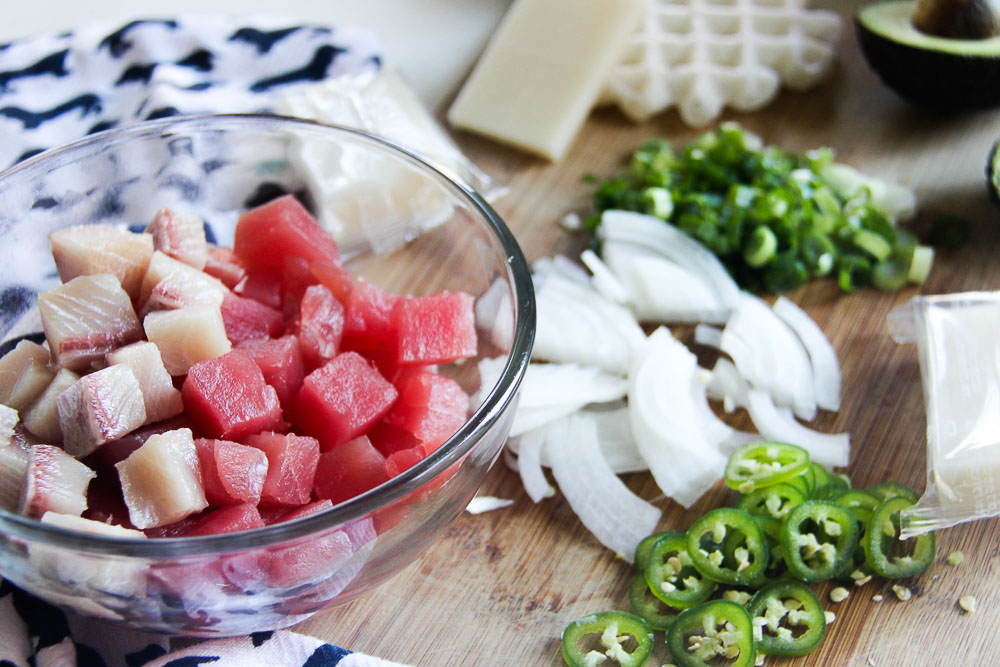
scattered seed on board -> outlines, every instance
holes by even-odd
[[[848,598],[850,594],[846,588],[838,586],[829,591],[829,596],[830,600],[835,603],[838,603]]]
[[[900,601],[906,601],[912,598],[912,593],[909,588],[898,584],[891,587],[896,596]]]
[[[964,555],[961,551],[957,551],[957,550],[952,552],[947,556],[946,561],[949,565],[956,566],[961,565],[964,560]]]
[[[970,595],[962,596],[958,601],[958,605],[965,613],[970,614],[974,612],[976,607],[976,600],[974,596]]]
[[[828,610],[824,612],[827,625],[831,624],[836,618],[834,612]]]
[[[884,599],[882,595],[880,594],[877,594],[873,595],[872,600],[876,602],[880,602]]]

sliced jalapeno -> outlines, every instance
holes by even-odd
[[[632,614],[615,611],[607,611],[594,614],[575,620],[563,631],[562,646],[564,661],[571,667],[588,667],[609,658],[615,664],[625,667],[641,667],[649,656],[652,650],[654,638],[653,632],[645,620]]]
[[[755,489],[784,481],[800,474],[808,468],[810,460],[808,452],[801,447],[785,443],[769,441],[747,443],[739,448],[730,456],[725,473],[725,480],[727,485],[744,493],[749,493]]]
[[[668,629],[666,639],[674,661],[681,667],[705,667],[716,664],[719,657],[729,660],[728,667],[748,667],[754,664],[756,656],[756,644],[753,638],[753,625],[750,615],[744,607],[734,602],[723,600],[711,600],[682,611]]]
[[[750,493],[741,496],[737,504],[737,508],[753,516],[767,516],[782,520],[792,508],[807,499],[800,488],[784,482],[776,484],[756,489]]]
[[[831,474],[824,466],[814,461],[810,464],[815,477],[816,483],[812,497],[820,499],[833,499],[850,488],[847,480],[843,476]]]
[[[883,501],[896,496],[904,497],[912,504],[917,502],[919,498],[918,494],[914,490],[907,486],[898,482],[892,481],[884,481],[869,486],[866,490],[874,495]]]
[[[644,619],[653,630],[665,631],[678,613],[678,609],[668,605],[654,595],[649,587],[643,574],[637,574],[632,577],[629,587],[629,600],[633,610],[637,615]]]
[[[785,483],[795,487],[799,490],[805,499],[811,498],[815,485],[815,478],[811,470],[807,469],[807,472],[788,479]]]
[[[851,512],[845,507],[830,501],[820,500],[809,500],[792,509],[784,520],[782,528],[782,543],[786,563],[791,573],[803,581],[820,581],[830,579],[838,574],[851,563],[858,540],[859,527]]]
[[[864,543],[865,560],[867,565],[878,574],[887,578],[899,578],[912,576],[924,571],[934,559],[936,550],[936,540],[933,532],[922,534],[910,540],[900,540],[900,511],[914,504],[905,497],[897,496],[884,501],[875,509],[867,526]]]
[[[753,583],[752,587],[756,588],[788,571],[784,559],[784,553],[781,541],[782,520],[767,516],[754,516],[754,520],[760,527],[765,536],[769,551],[768,565],[761,577]]]
[[[865,562],[864,540],[874,509],[878,507],[881,502],[875,495],[860,489],[852,489],[841,494],[834,499],[835,502],[847,508],[858,522],[859,530],[859,540],[854,555],[854,562],[861,563]]]
[[[734,585],[748,585],[759,578],[766,568],[768,560],[768,547],[763,533],[758,525],[749,514],[734,508],[718,508],[710,511],[696,521],[687,532],[687,548],[695,567],[709,579]]]
[[[754,635],[759,651],[767,655],[782,656],[801,656],[813,651],[822,640],[826,627],[825,613],[818,598],[808,586],[795,580],[782,580],[771,583],[759,590],[747,605],[747,609],[752,619]]]
[[[647,563],[649,552],[656,540],[670,533],[667,531],[659,531],[651,534],[642,539],[636,547],[633,560],[635,569],[640,573],[644,572]]]
[[[644,576],[650,591],[663,602],[677,608],[684,608],[708,599],[716,588],[716,582],[705,575],[696,567],[690,554],[686,535],[681,533],[667,533],[656,540],[649,551]]]

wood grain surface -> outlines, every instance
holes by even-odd
[[[515,500],[513,506],[480,515],[463,515],[423,557],[369,595],[299,625],[296,629],[352,649],[415,665],[559,665],[562,629],[576,617],[607,609],[628,609],[626,587],[631,567],[595,542],[560,496],[535,504],[524,494],[517,476],[500,463],[490,472],[481,493]],[[919,291],[929,294],[1000,288],[1000,213],[987,200],[984,173],[987,151],[1000,133],[1000,111],[940,115],[912,108],[882,86],[863,61],[849,24],[839,44],[838,68],[827,82],[807,93],[785,93],[759,113],[725,115],[784,148],[798,150],[825,145],[834,148],[839,159],[867,172],[914,187],[922,210],[913,227],[923,230],[938,211],[967,217],[972,223],[972,240],[958,250],[939,253],[930,279]],[[924,574],[903,582],[915,593],[908,602],[897,601],[888,582],[874,580],[835,605],[826,595],[828,585],[815,587],[826,607],[837,615],[818,651],[795,660],[768,659],[766,664],[867,666],[962,665],[1000,664],[1000,520],[990,518],[939,532],[938,559]],[[788,295],[810,313],[833,342],[841,360],[844,384],[843,407],[837,414],[821,413],[812,425],[819,430],[850,431],[853,447],[848,473],[859,487],[890,477],[923,490],[926,472],[924,399],[915,347],[896,345],[887,334],[886,314],[919,292],[914,288],[890,294],[870,290],[843,296],[829,283],[816,283]],[[565,161],[552,165],[471,136],[458,137],[467,154],[495,178],[510,185],[510,193],[496,205],[531,260],[558,252],[576,256],[586,243],[557,224],[566,211],[586,209],[592,187],[581,181],[585,171],[610,176],[639,140],[660,135],[680,144],[697,134],[670,112],[642,125],[632,124],[614,109],[593,113]],[[690,511],[660,497],[663,529],[685,530],[699,514],[733,498],[721,482]],[[658,491],[648,473],[624,476],[628,485],[646,499],[658,499]],[[955,602],[969,593],[978,600],[978,610],[965,615]],[[943,558],[957,548],[966,558],[959,567],[947,565]],[[733,425],[751,428],[744,415],[737,415]]]

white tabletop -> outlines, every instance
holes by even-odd
[[[169,3],[151,0],[37,0],[33,2],[3,2],[0,21],[0,44],[37,33],[67,30],[84,23],[96,20],[126,21],[138,18],[160,18],[190,14],[246,15],[261,14],[332,25],[351,25],[372,29],[382,37],[386,61],[399,69],[427,105],[435,111],[452,96],[512,0],[283,0],[279,3],[262,0],[241,0],[238,11],[233,10],[235,3],[222,0],[173,0]]]

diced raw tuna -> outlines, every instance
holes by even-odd
[[[274,388],[266,384],[261,370],[248,354],[240,350],[233,350],[227,354],[193,365],[182,385],[182,394],[187,413],[203,433],[210,437],[232,440],[238,440],[254,433],[283,430],[284,424],[280,407]]]
[[[206,305],[219,306],[229,290],[220,280],[160,251],[155,251],[141,285],[140,298],[141,307],[139,312],[143,315],[156,310],[170,310],[192,305]]]
[[[386,418],[375,424],[366,434],[374,446],[386,457],[397,451],[409,449],[420,446],[420,442],[411,432],[391,422]]]
[[[259,502],[264,505],[301,505],[309,501],[320,454],[319,442],[314,438],[292,434],[260,433],[246,438],[247,444],[260,450],[265,454],[268,462],[267,472]]]
[[[39,518],[48,511],[79,516],[87,507],[86,495],[88,484],[96,476],[92,470],[60,448],[48,445],[34,445],[29,450],[25,481],[18,503],[18,512],[32,518]]]
[[[284,588],[304,584],[326,578],[344,566],[355,550],[348,533],[343,530],[336,530],[317,536],[312,536],[297,543],[272,549],[269,554],[269,583],[273,586]],[[323,500],[291,510],[283,516],[282,521],[291,521],[318,513],[332,508],[333,504],[328,500]]]
[[[141,283],[153,253],[153,237],[148,234],[138,234],[109,225],[76,226],[54,231],[49,237],[53,257],[61,282],[68,282],[74,278],[86,275],[113,274],[131,299],[136,303]]]
[[[235,532],[263,527],[265,524],[254,504],[245,503],[225,507],[208,512],[199,518],[186,532],[184,536],[201,536]]]
[[[391,347],[394,356],[395,341],[390,322],[393,306],[401,297],[378,287],[364,280],[359,280],[352,289],[346,304],[343,343],[345,349],[355,350],[365,354],[381,348],[386,349]]]
[[[401,365],[423,365],[445,363],[475,356],[477,349],[473,296],[462,292],[444,292],[420,297],[403,297],[394,305],[391,317],[391,324],[396,336],[396,361]]]
[[[279,506],[273,506],[259,509],[267,525],[290,521],[319,513],[327,510],[333,508],[333,503],[327,499],[317,501],[291,508]]]
[[[469,398],[458,383],[446,377],[428,372],[422,372],[409,377],[401,388],[399,398],[387,418],[388,421],[411,432],[422,445],[428,454],[453,435],[465,422],[467,418]]]
[[[344,308],[328,289],[321,285],[314,285],[307,288],[302,298],[295,332],[298,338],[306,368],[315,369],[334,358],[339,350],[344,327]]]
[[[266,383],[274,388],[283,410],[290,409],[305,377],[305,368],[297,336],[289,335],[278,338],[263,338],[245,341],[237,345],[237,348],[249,354],[261,369]]]
[[[410,449],[400,450],[393,453],[386,457],[386,470],[389,477],[394,477],[404,471],[411,467],[421,460],[426,457],[427,453],[423,447],[418,446]]]
[[[157,212],[146,231],[152,235],[154,248],[199,270],[204,270],[208,255],[204,223],[198,216],[175,212],[165,208]]]
[[[0,445],[0,508],[10,511],[17,511],[19,501],[26,478],[29,460],[29,450],[12,443],[5,445]]]
[[[132,372],[138,381],[144,403],[146,415],[145,424],[157,422],[176,416],[183,412],[183,403],[179,390],[174,386],[171,376],[166,370],[158,347],[153,342],[141,341],[118,349],[108,354],[106,360],[109,365],[126,365]]]
[[[281,270],[285,256],[295,256],[303,258],[310,264],[339,264],[339,251],[335,242],[321,227],[305,207],[293,195],[286,195],[243,213],[236,225],[233,250],[245,263],[248,268],[260,267]]]
[[[257,505],[260,501],[268,469],[268,460],[265,453],[256,448],[238,443],[225,440],[195,438],[196,451],[198,452],[206,498],[212,506],[230,505],[246,503]]]
[[[333,448],[361,435],[388,412],[397,397],[397,391],[368,361],[355,352],[344,352],[306,377],[295,401],[294,420],[306,433],[318,439],[324,450]]]
[[[320,455],[314,483],[314,491],[318,499],[329,499],[335,504],[345,501],[373,488],[389,479],[386,467],[386,458],[372,446],[367,437],[361,436],[340,445]]]
[[[284,327],[284,321],[282,313],[253,299],[244,297],[233,293],[228,293],[223,301],[220,310],[225,327],[226,335],[234,345],[246,341],[277,336],[281,334]]]
[[[134,374],[127,365],[115,365],[83,376],[58,395],[56,402],[63,436],[63,446],[68,453],[79,458],[89,454],[102,444],[121,437],[142,425],[147,420],[141,388]]]
[[[113,349],[141,339],[142,330],[128,294],[122,288],[115,276],[108,274],[99,274],[78,277],[39,294],[38,309],[53,361],[58,367],[65,367],[78,372],[88,369],[95,362],[102,363],[106,354]]]
[[[246,270],[241,259],[229,248],[212,245],[207,247],[207,260],[203,270],[207,274],[218,279],[232,291],[246,276]]]
[[[215,358],[230,351],[232,346],[226,335],[225,326],[219,307],[197,305],[174,310],[153,312],[146,315],[143,324],[147,338],[159,348],[164,365],[171,376],[186,375],[193,364]]]
[[[202,510],[208,505],[204,495],[199,462],[190,429],[179,429],[165,433],[153,435],[127,458],[116,465],[122,485],[123,494],[132,524],[140,530],[173,523]]]
[[[0,359],[0,404],[6,405],[16,410],[21,411],[28,407],[41,393],[51,381],[55,374],[48,366],[50,356],[47,348],[28,340],[22,340],[10,351]]]
[[[326,287],[342,304],[346,302],[352,290],[355,281],[352,273],[339,264],[325,263],[315,263],[310,265],[310,271],[318,283]]]
[[[57,404],[57,399],[60,394],[78,381],[80,375],[64,368],[59,370],[47,387],[23,414],[22,423],[27,430],[46,444],[59,445],[63,443],[63,434]]]
[[[256,267],[248,269],[244,280],[233,290],[242,296],[256,301],[271,308],[278,310],[282,309],[282,293],[281,272],[277,269],[271,268]]]
[[[319,284],[308,263],[304,258],[291,256],[293,257],[286,257],[281,276],[281,289],[282,309],[286,320],[291,321],[297,317],[301,301],[306,289],[313,285]]]

